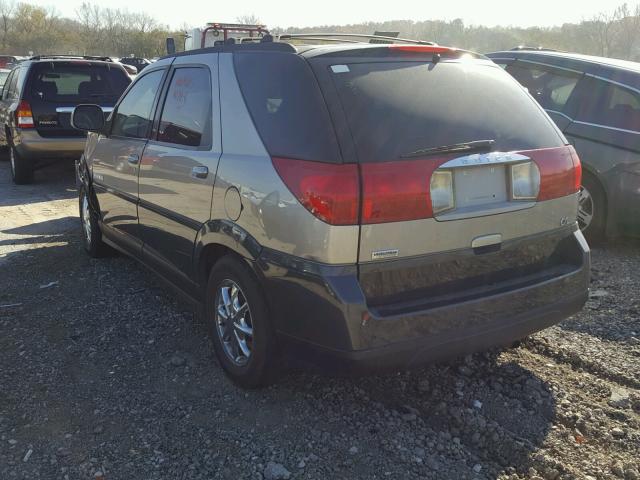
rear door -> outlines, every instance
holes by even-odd
[[[361,282],[370,303],[415,291],[424,293],[425,288],[474,276],[481,283],[491,281],[491,274],[520,266],[536,263],[554,250],[552,244],[546,252],[535,248],[509,252],[500,250],[515,240],[558,229],[567,223],[575,223],[577,202],[573,159],[562,135],[537,104],[499,66],[484,60],[441,60],[433,64],[429,58],[409,53],[400,56],[311,58],[329,103],[340,137],[342,151],[360,164],[362,196],[359,256]],[[540,179],[548,165],[557,165],[563,176],[569,174],[570,185],[555,197],[543,195],[544,185],[540,186]],[[437,153],[429,150],[438,147],[485,140],[493,141],[490,151]],[[435,266],[433,254],[454,254],[440,267]],[[476,264],[474,257],[487,252],[502,252],[492,258]]]
[[[190,276],[194,243],[197,233],[210,216],[213,190],[218,162],[221,152],[218,90],[217,55],[207,55],[179,57],[173,62],[158,113],[157,127],[144,152],[140,166],[139,187],[139,220],[144,246],[145,256],[177,277]]]
[[[115,103],[130,83],[130,79],[120,67],[105,62],[73,61],[57,61],[41,62],[33,64],[23,97],[31,106],[38,133],[43,137],[65,137],[84,136],[83,132],[72,128],[70,124],[70,116],[74,107],[81,103],[89,103],[101,105],[106,113],[110,113]]]
[[[583,162],[606,183],[609,203],[620,207],[620,211],[613,212],[623,225],[630,230],[636,230],[640,224],[640,200],[637,192],[640,181],[640,91],[630,86],[587,75],[581,80],[568,106],[568,112],[574,120],[564,132],[575,146]]]
[[[153,115],[166,69],[161,67],[138,78],[126,93],[112,114],[106,130],[109,133],[100,135],[91,154],[94,189],[97,195],[102,215],[103,230],[106,235],[114,238],[121,245],[134,253],[140,253],[142,244],[138,227],[138,174],[139,166],[151,129]]]

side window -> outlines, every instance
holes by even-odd
[[[586,77],[580,85],[580,90],[583,94],[581,102],[576,102],[576,109],[575,116],[576,120],[617,128],[640,131],[640,96],[637,92],[609,82],[590,77]]]
[[[506,71],[522,84],[529,92],[540,104],[545,109],[562,112],[580,77],[580,76],[569,72],[551,71],[535,66],[529,66],[521,63],[517,63],[506,67]]]
[[[2,99],[5,100],[9,99],[10,91],[10,86],[13,79],[13,78],[17,76],[16,73],[17,70],[13,70],[9,75],[5,82],[3,92]]]
[[[5,99],[12,100],[18,99],[17,84],[19,76],[20,69],[18,67],[12,71],[11,78],[7,79],[8,89]]]
[[[152,121],[152,106],[161,81],[164,72],[161,70],[150,73],[140,78],[127,93],[118,106],[113,119],[111,134],[114,136],[119,136],[133,138],[146,138]]]
[[[189,146],[203,146],[210,143],[211,117],[211,89],[210,74],[208,68],[188,68],[177,68],[174,72],[168,90],[160,121],[158,136],[158,141]]]

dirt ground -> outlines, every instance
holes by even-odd
[[[122,255],[93,261],[84,254],[81,245],[72,165],[53,165],[38,172],[34,186],[12,186],[7,162],[0,162],[0,479],[210,479],[214,478],[403,479],[640,479],[640,243],[628,241],[593,250],[592,297],[581,313],[522,342],[517,348],[485,353],[415,371],[360,378],[337,378],[292,367],[277,385],[260,391],[242,391],[225,378],[215,359],[204,324],[141,266]]]

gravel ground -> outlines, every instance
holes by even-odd
[[[516,349],[481,354],[411,372],[361,378],[336,378],[293,368],[276,386],[260,391],[242,391],[227,380],[217,364],[203,324],[146,270],[122,255],[94,261],[83,254],[79,239],[73,168],[57,166],[38,172],[36,185],[17,188],[10,184],[6,161],[0,167],[0,479],[129,479],[294,478],[559,479],[640,479],[640,244],[631,242],[593,251],[594,274],[592,297],[582,313],[521,343]]]

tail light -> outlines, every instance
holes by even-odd
[[[358,169],[356,164],[337,164],[282,158],[273,158],[272,161],[277,172],[287,186],[305,208],[318,218],[332,225],[350,225],[357,224],[360,205],[359,200],[360,193],[359,188]]]
[[[322,221],[335,225],[376,224],[425,219],[456,208],[453,175],[450,169],[437,169],[454,156],[448,154],[446,157],[373,163],[351,164],[335,164],[276,157],[272,159],[273,165],[284,183],[306,209]],[[509,198],[513,201],[525,200],[542,201],[574,194],[579,190],[581,181],[581,165],[573,147],[560,147],[517,152],[532,160],[509,166],[511,192]]]
[[[22,128],[32,128],[35,126],[34,122],[33,115],[30,104],[26,101],[21,101],[15,114],[16,116],[16,123],[17,127]]]
[[[575,193],[579,190],[581,182],[581,164],[576,152],[572,146],[544,149],[519,152],[530,157],[534,160],[538,167],[540,172],[540,189],[537,198],[538,201],[548,200],[565,196]]]
[[[399,161],[376,163],[365,163],[361,165],[363,206],[362,211],[362,224],[371,224],[413,220],[433,217],[433,211],[430,190],[430,183],[433,171],[443,162],[436,159]]]

